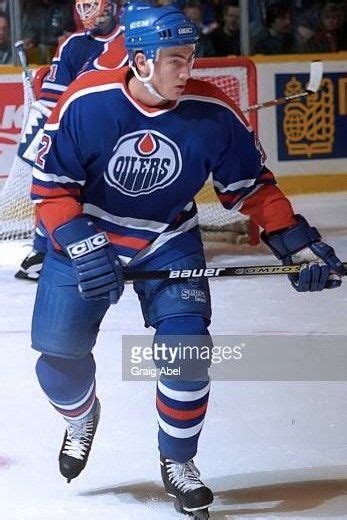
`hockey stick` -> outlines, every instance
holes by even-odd
[[[15,43],[15,47],[18,57],[21,66],[24,74],[24,79],[29,91],[30,91],[31,97],[34,102],[35,98],[35,97],[32,85],[32,79],[31,72],[28,66],[27,57],[24,48],[24,43],[21,39]]]
[[[303,91],[299,93],[287,96],[281,97],[273,100],[267,101],[259,104],[251,105],[243,111],[245,112],[255,111],[264,108],[280,105],[299,98],[307,96],[312,93],[316,93],[319,89],[321,82],[323,74],[323,65],[322,61],[318,60],[311,62],[310,68],[310,73],[309,82],[307,88]]]
[[[153,280],[168,279],[206,278],[252,276],[275,275],[285,275],[299,273],[302,264],[294,264],[289,266],[277,265],[264,265],[248,266],[226,267],[213,267],[189,269],[148,271],[131,271],[123,273],[125,281]],[[347,275],[347,261],[343,265],[345,269],[345,275]]]
[[[32,80],[32,75],[28,65],[27,57],[25,51],[24,47],[24,43],[21,39],[15,43],[15,46],[20,64],[22,68],[24,76],[24,81],[26,85],[27,90],[29,93],[30,101],[30,105],[34,107],[37,111],[46,117],[50,117],[51,111],[48,107],[44,106],[41,102],[36,100],[36,97],[33,89]]]

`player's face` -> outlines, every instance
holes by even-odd
[[[187,45],[185,46],[181,46],[169,48],[164,48],[160,49],[159,57],[155,64],[153,77],[151,82],[156,89],[165,99],[173,101],[178,99],[182,94],[188,80],[191,76],[191,70],[194,59],[194,45]]]

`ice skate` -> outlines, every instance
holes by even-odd
[[[60,473],[66,478],[68,483],[79,475],[86,465],[100,416],[100,404],[97,398],[92,411],[84,418],[76,421],[68,420],[68,424],[59,456]]]
[[[37,281],[39,277],[45,255],[46,253],[38,252],[34,249],[32,249],[22,262],[18,271],[15,275],[15,278],[25,280]]]
[[[192,459],[184,463],[180,463],[172,460],[161,457],[161,474],[165,489],[169,496],[173,497],[175,509],[179,512],[189,516],[196,520],[205,520],[209,518],[208,507],[213,503],[213,493],[200,479],[200,474]]]

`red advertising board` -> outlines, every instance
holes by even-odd
[[[23,115],[23,87],[19,75],[0,75],[0,177],[7,177],[16,151],[20,135]]]

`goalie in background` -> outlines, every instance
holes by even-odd
[[[50,66],[41,68],[34,82],[35,95],[38,100],[34,103],[29,112],[17,154],[24,163],[23,168],[27,168],[27,178],[31,183],[32,169],[35,162],[38,145],[41,139],[45,122],[61,96],[74,79],[87,68],[104,68],[98,64],[97,57],[102,56],[112,41],[112,48],[117,50],[117,60],[113,59],[113,68],[121,67],[127,62],[127,56],[122,31],[119,25],[119,16],[121,5],[120,0],[75,0],[76,11],[83,24],[85,30],[73,33],[59,46]],[[34,240],[32,249],[22,262],[18,271],[15,275],[16,279],[32,280],[37,281],[47,249],[47,241],[44,229],[39,220],[36,223]]]

